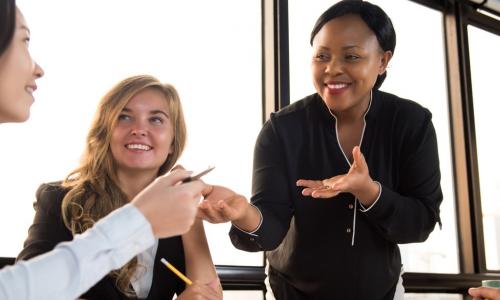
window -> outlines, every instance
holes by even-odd
[[[224,185],[250,197],[253,146],[261,125],[262,106],[261,51],[261,1],[236,2],[229,0],[205,1],[201,0],[169,2],[165,1],[86,1],[53,1],[49,3],[30,0],[18,0],[18,4],[25,16],[32,32],[31,50],[33,55],[45,70],[45,77],[40,80],[31,119],[23,124],[2,125],[0,131],[5,145],[0,151],[1,179],[0,202],[0,227],[2,238],[0,256],[16,256],[21,249],[34,213],[32,206],[36,189],[43,182],[60,180],[76,167],[84,146],[86,133],[99,100],[114,84],[128,76],[138,74],[150,74],[177,87],[180,94],[188,125],[188,145],[180,163],[187,168],[197,170],[213,164],[217,168],[204,179],[208,182]],[[229,242],[227,225],[207,225],[206,230],[215,264],[252,265],[263,266],[263,254],[237,251]]]
[[[411,99],[418,102],[433,113],[433,123],[437,134],[442,178],[441,182],[444,198],[441,208],[442,230],[437,227],[425,243],[401,245],[403,266],[406,272],[459,273],[457,240],[451,156],[446,75],[441,13],[410,1],[375,0],[371,2],[380,6],[390,16],[396,31],[397,43],[393,59],[389,64],[388,75],[381,89],[407,99]],[[290,87],[291,103],[315,92],[310,75],[310,66],[311,48],[309,43],[310,33],[316,20],[321,13],[336,2],[327,0],[310,2],[289,0],[290,78]]]
[[[500,204],[499,200],[500,194],[500,178],[497,171],[500,161],[497,150],[500,145],[498,138],[498,126],[496,125],[497,115],[500,110],[498,78],[490,71],[500,69],[500,62],[497,57],[493,58],[492,54],[497,55],[500,51],[500,40],[499,36],[485,31],[473,26],[468,26],[472,86],[474,109],[474,115],[476,142],[480,185],[480,192],[482,211],[483,234],[487,269],[492,270],[500,270]]]

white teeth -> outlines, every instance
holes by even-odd
[[[125,146],[129,149],[136,150],[141,150],[148,151],[152,148],[150,146],[141,144],[129,144]]]
[[[348,86],[347,85],[346,83],[339,83],[337,84],[328,84],[328,86],[327,84],[328,88],[333,89],[340,89]]]

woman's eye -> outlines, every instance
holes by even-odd
[[[321,53],[319,55],[318,53],[315,57],[316,60],[320,61],[324,61],[328,60],[328,55]]]
[[[128,115],[124,114],[121,114],[118,116],[118,120],[121,121],[126,121],[131,119],[132,118]]]
[[[149,120],[153,123],[156,124],[163,124],[164,121],[163,118],[159,117],[153,117]]]
[[[359,59],[360,57],[356,55],[350,54],[348,55],[347,56],[346,54],[345,59],[349,61],[353,61]]]

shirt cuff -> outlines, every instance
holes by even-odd
[[[359,203],[361,208],[360,211],[363,212],[367,212],[372,208],[373,208],[375,204],[379,201],[382,192],[382,188],[381,184],[377,181],[373,181],[378,184],[379,188],[379,192],[377,197],[375,201],[367,208],[365,206],[364,207],[360,201]]]
[[[233,224],[232,225],[236,228],[242,232],[253,236],[258,237],[258,235],[254,233],[257,232],[259,230],[263,222],[263,216],[259,208],[254,205],[250,203],[250,205],[254,207],[258,212],[260,216],[260,221],[256,229],[250,232],[244,230]]]

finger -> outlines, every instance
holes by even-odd
[[[321,183],[324,186],[328,186],[332,188],[332,187],[336,185],[337,182],[346,176],[347,175],[336,175],[336,176],[326,179],[322,180]]]
[[[204,200],[201,201],[199,206],[201,206],[199,207],[205,210],[203,211],[208,211],[212,213],[216,210],[215,204],[209,201],[204,199]]]
[[[363,170],[366,168],[367,170],[367,166],[364,156],[360,150],[359,146],[355,146],[357,147],[354,147],[352,152],[354,160],[353,167],[356,168]]]
[[[202,192],[203,197],[205,198],[214,190],[214,186],[209,184],[205,184],[205,186]]]
[[[312,197],[316,199],[325,199],[332,198],[334,193],[332,192],[320,192],[316,191],[312,193],[311,196]]]
[[[203,201],[198,207],[197,217],[201,218],[209,222],[213,223],[217,223],[217,217],[209,207],[204,207],[200,206],[203,205]]]
[[[328,186],[326,185],[322,185],[314,188],[307,188],[303,189],[302,194],[305,196],[311,196],[314,191],[328,190],[332,189]]]
[[[172,172],[174,170],[185,170],[185,168],[181,165],[179,164],[177,165],[172,168]]]
[[[322,198],[324,199],[333,197],[339,194],[339,192],[335,190],[329,189],[323,189],[321,190],[316,190],[310,195],[314,198]]]
[[[338,195],[341,192],[335,191],[328,192],[324,191],[320,191],[312,194],[313,198],[326,199],[332,198]]]
[[[221,200],[217,202],[217,207],[222,217],[227,221],[231,221],[235,219],[238,213],[237,209],[236,209],[229,204],[228,201]]]
[[[314,190],[313,188],[306,188],[302,190],[302,195],[306,196],[310,196]]]
[[[167,174],[158,177],[158,180],[160,180],[164,181],[167,185],[171,186],[176,184],[184,179],[188,178],[192,173],[192,171],[180,170],[173,170]]]
[[[296,185],[299,186],[312,188],[321,186],[322,185],[321,181],[315,180],[311,180],[299,179],[298,181],[297,179]]]
[[[494,297],[498,297],[498,291],[492,288],[482,287],[478,287],[480,288],[473,288],[469,289],[469,294],[475,297],[482,297],[486,299],[497,299]]]
[[[205,189],[205,185],[203,182],[199,181],[190,181],[192,182],[183,183],[182,185],[178,185],[179,188],[185,190],[186,190],[195,195],[197,199],[203,195],[203,190]]]
[[[208,209],[208,205],[209,205],[207,200],[203,199],[205,200],[200,201],[199,205],[198,206],[199,209],[204,210]]]
[[[469,287],[468,292],[470,296],[475,296],[477,292],[476,290],[478,289],[475,288],[470,288]]]
[[[216,208],[214,208],[212,204],[207,201],[202,201],[201,205],[203,205],[203,206],[199,208],[202,209],[203,212],[206,217],[205,219],[210,222],[214,223],[218,223],[222,222],[222,219],[219,212],[218,212]]]

